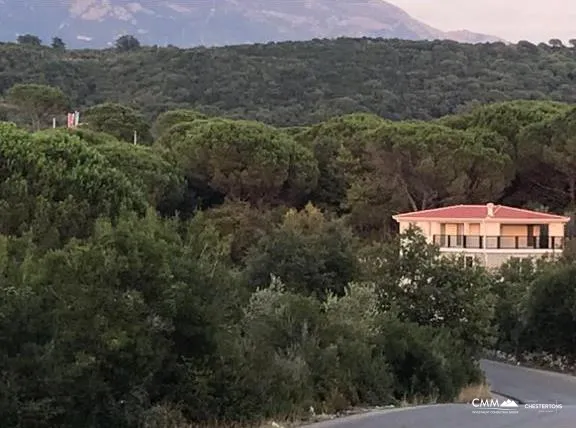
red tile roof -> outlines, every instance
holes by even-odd
[[[440,219],[469,219],[482,220],[487,218],[505,220],[524,220],[557,221],[568,222],[571,218],[562,216],[501,205],[485,204],[487,205],[459,205],[399,214],[392,217],[396,220]],[[488,215],[491,207],[493,215]]]

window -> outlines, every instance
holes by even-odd
[[[456,231],[457,234],[456,239],[456,246],[458,247],[462,247],[463,245],[464,225],[465,224],[457,224]]]
[[[474,266],[474,264],[475,260],[473,256],[465,256],[465,266],[468,268],[470,268]]]

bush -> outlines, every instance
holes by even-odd
[[[350,231],[341,221],[328,219],[317,209],[309,204],[305,209],[299,212],[291,210],[285,215],[283,223],[261,239],[248,256],[246,273],[249,283],[253,286],[265,286],[269,281],[271,275],[277,276],[292,290],[308,295],[314,295],[322,299],[330,292],[342,296],[345,292],[348,283],[354,279],[358,272],[358,260],[354,251],[355,239]]]
[[[463,258],[448,258],[440,255],[437,248],[427,243],[422,235],[411,229],[401,234],[393,241],[383,246],[379,245],[365,251],[362,255],[365,277],[376,284],[381,306],[384,310],[396,310],[400,319],[409,323],[441,329],[447,329],[457,337],[464,341],[471,356],[477,355],[483,347],[490,345],[493,339],[493,333],[491,328],[494,300],[491,288],[492,277],[481,267],[466,268]]]
[[[525,332],[523,337],[524,341],[524,349],[532,351],[543,351],[576,359],[576,337],[573,333],[576,329],[576,265],[559,266],[556,270],[546,271],[535,280],[531,289],[527,305],[527,315]]]
[[[209,361],[217,348],[216,330],[233,311],[228,305],[237,306],[231,273],[226,266],[227,261],[218,238],[201,224],[191,224],[186,234],[180,235],[175,222],[163,222],[151,213],[145,219],[123,216],[115,227],[105,220],[99,221],[93,236],[85,242],[71,242],[63,249],[43,254],[27,240],[4,237],[0,259],[2,273],[0,311],[2,322],[0,370],[4,374],[0,383],[0,415],[7,426],[33,425],[38,427],[108,426],[137,426],[147,409],[163,401],[179,403],[182,398],[178,393],[183,387],[196,391],[183,410],[190,414],[190,408],[206,412],[201,396],[201,386],[184,375],[192,365],[200,372],[210,369]]]
[[[372,286],[365,284],[353,284],[341,299],[331,294],[324,302],[289,291],[278,279],[274,279],[270,287],[254,292],[240,322],[238,334],[228,343],[222,365],[215,373],[210,389],[224,392],[218,396],[219,407],[213,410],[223,419],[240,418],[245,421],[267,418],[280,415],[286,417],[305,414],[311,405],[316,411],[335,412],[357,405],[380,405],[405,401],[453,400],[462,387],[480,379],[480,371],[466,353],[464,344],[445,332],[399,321],[392,313],[384,314],[379,311],[376,292]]]
[[[573,339],[572,331],[576,326],[576,318],[573,311],[576,306],[576,293],[574,292],[576,267],[570,260],[562,259],[555,262],[548,260],[531,260],[513,261],[503,265],[496,276],[493,289],[497,299],[493,324],[498,333],[496,349],[508,355],[511,360],[530,361],[536,359],[535,355],[548,355],[543,361],[551,358],[559,361],[576,360],[576,343]]]

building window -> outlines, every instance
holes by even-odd
[[[474,261],[475,261],[473,256],[465,256],[465,266],[468,268],[470,268],[474,266]]]

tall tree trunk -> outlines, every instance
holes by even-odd
[[[418,211],[419,209],[418,205],[415,200],[410,193],[409,187],[403,177],[399,174],[397,174],[397,179],[400,184],[401,184],[405,194],[412,209],[412,211]]]
[[[570,209],[572,209],[576,208],[576,179],[574,178],[570,178],[569,181],[569,189],[570,205]]]
[[[40,119],[38,115],[34,113],[31,113],[32,130],[35,132],[40,130],[41,126]]]

